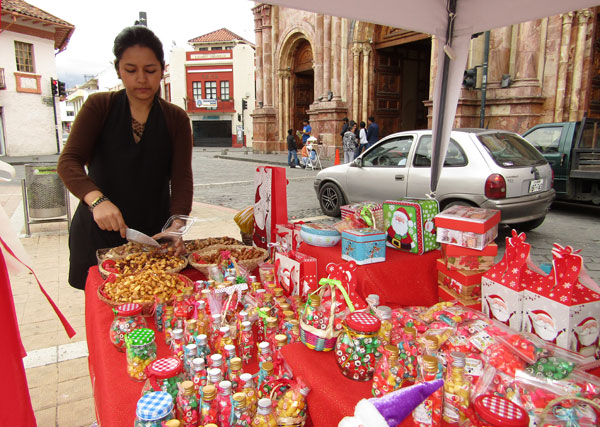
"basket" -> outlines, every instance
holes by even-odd
[[[97,289],[97,293],[99,300],[110,306],[111,308],[115,308],[120,305],[133,301],[115,301],[109,298],[104,291],[106,284],[110,282],[114,282],[118,276],[114,274],[110,274],[104,281]],[[142,315],[147,317],[154,315],[155,301],[150,301],[148,302],[138,302],[142,307]],[[174,275],[183,282],[182,288],[187,287],[193,287],[193,283],[191,279],[181,274],[173,273],[166,273],[164,274]]]
[[[105,270],[105,263],[114,259],[106,259],[99,263],[99,271],[102,277],[102,278],[106,279],[109,275],[113,274],[119,276],[121,273]],[[180,255],[179,259],[183,260],[183,263],[180,267],[174,268],[165,269],[164,272],[169,273],[178,273],[184,269],[188,266],[188,258]]]
[[[217,254],[221,251],[226,250],[230,251],[239,250],[252,250],[260,252],[260,256],[251,259],[235,260],[238,266],[241,266],[249,272],[254,271],[258,266],[260,264],[269,257],[268,251],[266,249],[255,247],[250,248],[244,245],[217,245],[200,251],[194,252],[200,256],[204,255],[208,256]],[[217,264],[204,264],[196,262],[194,254],[193,252],[188,258],[188,264],[204,274],[207,278],[209,276],[209,272],[212,267],[217,267]]]
[[[286,378],[282,378],[274,381],[270,392],[267,397],[269,397],[275,407],[277,406],[279,400],[287,390],[281,390],[285,387],[292,387],[292,381]],[[277,416],[277,427],[302,427],[306,424],[307,415],[296,417],[281,417]],[[305,407],[306,413],[307,411]]]
[[[207,249],[214,246],[219,245],[243,245],[243,242],[231,237],[223,236],[225,237],[217,237],[219,238],[211,237],[202,239],[188,240],[184,241],[184,244],[188,253],[196,252]]]
[[[590,399],[585,398],[572,395],[564,395],[556,398],[549,402],[540,415],[540,417],[538,425],[545,425],[546,419],[554,410],[555,406],[563,401],[567,400],[578,401],[588,405],[594,408],[597,413],[600,413],[600,405],[594,401]],[[579,425],[578,423],[575,425]]]

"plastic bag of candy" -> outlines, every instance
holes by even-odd
[[[392,310],[392,316],[393,330],[400,330],[406,327],[411,327],[415,328],[418,333],[423,333],[428,329],[428,325],[424,322],[423,322],[415,311],[416,307],[406,307],[404,308],[399,308]]]

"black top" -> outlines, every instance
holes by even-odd
[[[292,135],[288,135],[287,138],[287,146],[289,151],[293,150],[297,150],[297,147],[295,137]]]

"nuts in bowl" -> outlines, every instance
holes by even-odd
[[[183,257],[175,256],[171,254],[160,251],[154,251],[150,252],[142,252],[131,254],[119,259],[107,259],[102,262],[99,267],[101,272],[105,277],[109,274],[127,275],[136,273],[145,270],[150,270],[154,272],[179,272],[187,266],[187,259]]]

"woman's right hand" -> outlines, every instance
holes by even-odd
[[[125,233],[127,228],[122,215],[118,207],[109,200],[106,200],[93,208],[92,212],[94,220],[101,230],[110,231],[116,231],[120,232],[121,237],[125,239]]]

